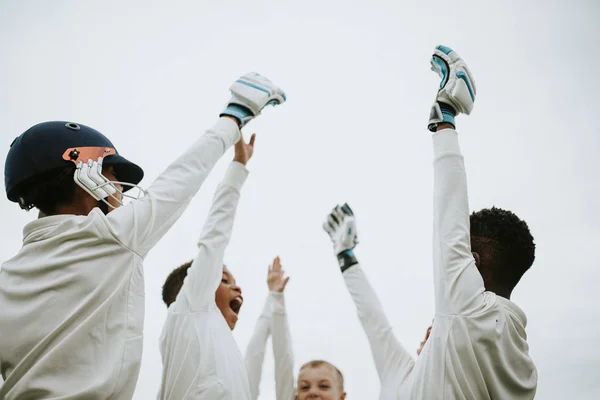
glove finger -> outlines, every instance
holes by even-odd
[[[335,231],[335,228],[328,222],[330,221],[325,221],[323,224],[323,228],[330,236],[334,236],[333,235]]]
[[[334,208],[334,210],[329,214],[328,219],[328,220],[333,221],[334,225],[334,227],[338,226],[342,221],[342,218],[339,218]]]
[[[328,217],[328,220],[327,220],[329,224],[334,231],[340,226],[340,222],[341,222],[337,217],[332,214],[331,213]]]
[[[346,216],[344,212],[341,207],[342,206],[338,206],[334,209],[333,214],[340,222],[341,223],[343,222]]]
[[[352,210],[348,204],[347,203],[343,203],[345,204],[342,206],[342,210],[348,215],[352,216],[354,215]]]

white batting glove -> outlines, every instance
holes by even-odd
[[[431,69],[441,77],[440,87],[436,97],[436,101],[431,109],[428,127],[429,130],[434,131],[438,125],[445,122],[455,126],[454,117],[459,114],[464,114],[469,115],[473,108],[476,95],[476,86],[473,76],[465,62],[458,53],[446,46],[440,45],[435,48],[431,61]]]
[[[252,72],[244,75],[232,84],[230,88],[232,95],[225,110],[219,116],[227,115],[235,118],[240,121],[240,128],[259,115],[265,106],[270,105],[276,106],[286,101],[285,93],[278,87],[273,84],[269,79],[257,73]]]
[[[354,249],[358,242],[357,232],[356,228],[355,219],[352,211],[348,205],[344,204],[343,206],[337,206],[331,211],[323,225],[324,230],[328,233],[333,243],[335,255],[337,256],[343,252]]]

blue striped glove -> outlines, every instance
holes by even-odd
[[[264,107],[268,105],[278,105],[286,101],[285,93],[278,87],[273,84],[269,79],[257,73],[249,73],[244,75],[232,84],[230,88],[232,95],[225,110],[219,116],[232,116],[240,122],[240,128],[247,124],[251,120],[259,115]]]
[[[428,127],[429,130],[434,131],[438,124],[445,122],[455,126],[454,117],[461,113],[469,115],[473,108],[476,95],[476,88],[474,79],[464,60],[454,51],[446,46],[440,45],[434,51],[431,61],[431,69],[441,77],[440,87],[437,94],[436,101],[431,110]]]

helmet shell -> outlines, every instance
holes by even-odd
[[[16,138],[11,145],[5,163],[5,187],[7,196],[10,201],[18,202],[18,194],[15,189],[22,183],[39,175],[64,166],[70,162],[62,158],[64,153],[68,148],[85,147],[101,147],[114,148],[112,142],[97,130],[82,124],[65,121],[52,121],[36,124]],[[121,181],[136,185],[142,180],[144,174],[142,169],[119,154],[115,148],[115,153],[104,158],[103,165],[110,165],[114,166],[117,178]],[[131,188],[124,187],[123,192]]]

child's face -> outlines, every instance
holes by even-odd
[[[330,400],[343,400],[346,395],[341,389],[336,372],[329,365],[321,365],[315,368],[307,367],[301,370],[298,379],[297,400],[313,399]]]
[[[243,303],[243,299],[241,295],[241,288],[238,287],[233,276],[224,265],[223,269],[221,282],[216,292],[216,303],[224,317],[230,329],[234,329],[238,319],[239,312]]]

